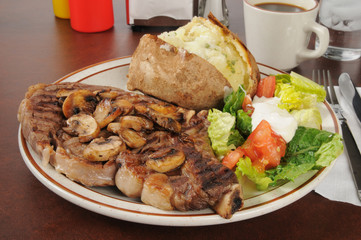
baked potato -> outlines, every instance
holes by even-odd
[[[201,110],[220,106],[226,94],[232,89],[237,90],[240,84],[252,96],[256,93],[257,85],[260,77],[259,70],[254,58],[239,38],[210,14],[207,19],[200,17],[195,17],[188,24],[170,32],[165,32],[157,36],[148,34],[142,37],[132,57],[128,74],[129,79],[127,85],[128,90],[139,90],[144,93],[189,109]]]

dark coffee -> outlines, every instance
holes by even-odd
[[[297,6],[288,4],[280,3],[259,3],[261,4],[256,4],[255,6],[263,9],[271,11],[284,12],[302,12],[307,10]]]

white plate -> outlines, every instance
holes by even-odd
[[[175,211],[163,211],[141,203],[140,201],[128,198],[124,196],[114,187],[99,187],[89,188],[70,180],[63,175],[55,171],[53,167],[49,165],[44,167],[38,157],[27,143],[22,135],[19,127],[18,139],[20,151],[26,164],[35,177],[47,187],[58,195],[71,202],[79,206],[98,213],[115,218],[133,222],[157,225],[176,226],[195,226],[221,224],[239,221],[256,217],[279,209],[299,199],[314,189],[330,170],[332,166],[320,170],[307,173],[297,178],[294,182],[290,182],[276,188],[263,192],[256,190],[252,183],[248,182],[244,182],[244,191],[245,197],[244,208],[236,213],[231,219],[227,220],[222,218],[209,209],[198,211],[181,212]],[[121,88],[126,89],[127,73],[131,57],[123,57],[103,62],[81,69],[62,78],[57,82],[80,82],[99,85],[109,85]],[[319,104],[323,121],[323,129],[333,132],[339,132],[339,125],[335,115],[327,103]],[[259,65],[262,77],[271,74],[283,73],[276,69],[260,64]]]

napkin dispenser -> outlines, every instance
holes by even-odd
[[[126,0],[126,12],[127,24],[133,26],[180,26],[185,24],[189,22],[193,17],[198,15],[198,0],[133,0]]]

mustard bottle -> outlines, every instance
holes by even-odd
[[[55,16],[59,18],[66,19],[70,19],[69,2],[68,0],[53,0],[53,7]]]

